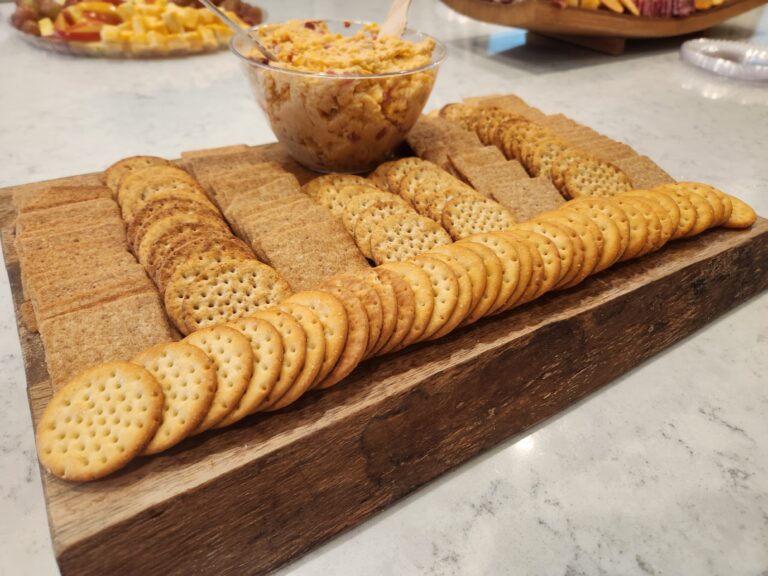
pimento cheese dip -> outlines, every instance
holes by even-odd
[[[435,41],[428,37],[414,41],[404,38],[378,36],[379,25],[336,24],[342,29],[349,27],[348,34],[332,32],[326,22],[293,20],[285,23],[263,25],[258,28],[259,39],[278,59],[268,62],[256,51],[250,55],[259,65],[247,65],[246,69],[255,96],[269,118],[273,130],[280,141],[298,161],[310,168],[321,171],[360,172],[369,170],[388,159],[417,120],[434,84],[437,66],[417,71],[431,64]],[[382,77],[375,75],[401,73]]]

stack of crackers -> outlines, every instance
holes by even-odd
[[[108,188],[97,186],[43,186],[39,190],[16,196],[17,220],[15,245],[21,262],[24,295],[33,310],[27,325],[34,330],[39,329],[45,349],[47,366],[53,386],[57,387],[88,366],[133,354],[146,346],[169,339],[171,334],[158,296],[142,268],[128,251],[123,223],[117,206]]]

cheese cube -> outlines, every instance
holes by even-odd
[[[207,26],[199,26],[198,30],[201,36],[203,48],[206,50],[216,50],[218,47],[218,42],[215,34],[211,28]]]
[[[54,31],[53,21],[49,18],[43,18],[38,21],[41,36],[45,37],[53,35]]]

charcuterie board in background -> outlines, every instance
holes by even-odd
[[[566,292],[550,294],[523,307],[457,331],[446,338],[363,363],[344,383],[321,393],[310,394],[279,413],[253,417],[227,429],[204,433],[157,457],[139,459],[120,472],[94,484],[71,484],[44,472],[42,478],[54,547],[62,573],[83,575],[116,572],[123,574],[203,572],[222,574],[265,573],[373,515],[443,473],[561,411],[768,287],[768,221],[760,218],[748,231],[712,230],[694,239],[675,243],[656,253],[615,267]],[[13,248],[14,218],[11,196],[40,188],[40,183],[0,189],[0,215],[5,263],[11,283],[25,365],[30,406],[36,423],[52,392],[39,335],[29,331],[22,320],[21,270]],[[57,180],[59,185],[98,183],[97,174]]]

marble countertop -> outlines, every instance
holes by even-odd
[[[282,570],[281,575],[367,574],[704,575],[768,575],[768,295],[763,293],[525,436],[510,440],[439,479],[375,517]],[[768,88],[764,85],[733,82],[686,67],[678,57],[679,40],[632,43],[622,57],[607,57],[548,40],[525,41],[524,32],[472,22],[433,0],[416,0],[412,9],[411,25],[446,40],[450,53],[428,107],[433,108],[469,95],[514,92],[546,111],[565,113],[653,157],[676,178],[708,181],[749,201],[762,215],[768,215]],[[225,53],[188,59],[141,62],[76,59],[38,51],[25,44],[7,23],[11,6],[1,6],[0,15],[0,186],[98,170],[122,157],[139,153],[175,157],[183,150],[244,142],[254,144],[274,139],[249,94],[234,58]],[[5,269],[0,274],[0,574],[45,576],[58,573],[49,537],[25,389],[25,379]],[[297,11],[295,2],[263,2],[271,19],[344,16],[377,20],[387,11],[383,2],[315,0]],[[708,33],[712,36],[768,41],[768,10],[756,10]]]

